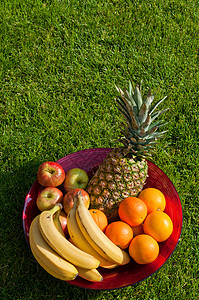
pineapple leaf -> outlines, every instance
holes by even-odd
[[[146,121],[148,114],[149,107],[144,103],[143,103],[141,108],[139,112],[139,118],[140,124],[141,124]]]
[[[159,127],[155,126],[153,127],[145,133],[148,135],[149,135],[155,132],[155,130],[156,132],[158,128]]]
[[[128,122],[129,125],[131,122],[131,118],[127,109],[126,108],[126,107],[123,102],[119,99],[119,96],[116,100],[117,103],[120,108],[119,109],[124,117],[125,117]]]
[[[131,81],[129,81],[129,91],[130,95],[132,95],[133,87]]]
[[[151,141],[149,140],[148,140],[141,144],[142,145],[145,147],[148,147],[150,145],[152,148],[154,144],[155,146],[157,143],[158,142],[152,139]]]
[[[126,99],[129,103],[130,106],[133,107],[133,110],[135,114],[135,116],[137,116],[138,112],[137,106],[133,98],[125,88],[124,90],[124,95]]]
[[[150,145],[148,146],[146,146],[138,145],[137,148],[139,151],[143,150],[144,151],[148,150],[155,149],[155,147]]]
[[[125,98],[121,100],[123,100],[123,106],[125,106],[125,112],[128,112],[128,115],[130,119],[129,125],[130,124],[132,123],[134,128],[137,129],[139,129],[139,125],[141,125],[137,122],[136,117],[136,115],[135,115],[133,110],[131,106],[130,106],[128,102]],[[120,103],[121,105],[121,102]]]
[[[137,105],[138,109],[139,111],[142,105],[142,99],[141,92],[138,85],[136,84],[134,95],[134,99]]]
[[[125,108],[122,102],[121,104],[121,102],[117,100],[117,102],[120,107],[119,111],[120,109],[120,111],[123,115],[126,120],[126,123],[129,124],[127,125],[131,127],[133,124],[133,128],[138,129],[139,129],[139,125],[138,125],[136,120],[135,120],[133,115],[130,115],[128,109],[127,111],[126,106]]]
[[[138,129],[139,129],[139,125],[141,125],[139,123],[136,119],[136,115],[134,113],[132,107],[129,112],[132,120],[132,122],[131,122],[133,126],[133,128]]]
[[[166,95],[165,97],[158,101],[150,110],[150,114],[152,114],[157,107],[168,97]]]
[[[158,117],[165,112],[169,110],[169,108],[168,108],[166,109],[165,109],[161,111],[159,111],[153,114],[151,117],[151,123]],[[151,113],[149,114],[151,115]]]
[[[141,92],[141,88],[143,80],[141,80],[141,81],[138,87],[139,87],[140,92]]]
[[[170,122],[167,122],[163,123],[163,120],[160,120],[156,122],[151,124],[150,125],[148,129],[149,130],[150,130],[154,127],[152,126],[157,126],[159,128],[164,126],[168,124]]]
[[[115,86],[117,90],[120,94],[122,96],[124,96],[124,94],[122,90],[120,89],[122,88],[120,88],[116,86]]]
[[[158,117],[168,110],[168,108],[155,112],[156,108],[168,97],[164,97],[151,107],[151,105],[155,97],[155,94],[151,95],[151,90],[149,90],[147,95],[144,101],[142,100],[141,91],[141,81],[140,85],[136,84],[134,91],[133,89],[133,85],[130,79],[129,86],[129,92],[125,88],[123,91],[119,88],[116,87],[119,93],[120,94],[116,100],[120,110],[124,117],[124,121],[122,131],[121,130],[122,135],[120,141],[127,150],[128,153],[131,152],[133,156],[140,157],[151,157],[151,153],[157,143],[157,140],[163,137],[163,135],[168,131],[159,131],[159,128],[165,126],[167,123],[162,120],[156,120]]]
[[[153,127],[156,126],[158,126],[163,123],[163,122],[162,118],[161,120],[158,120],[153,123],[150,123],[148,127],[148,131],[149,130]]]
[[[145,144],[143,145],[156,145],[157,144],[157,140],[156,140],[152,138],[151,139],[147,139]]]
[[[151,104],[154,99],[155,95],[156,94],[151,95],[151,89],[150,89],[145,100],[144,101],[145,105],[146,104],[149,108]]]
[[[147,139],[156,137],[162,134],[164,132],[154,132],[157,130],[152,131],[152,130],[148,132],[142,133],[141,131],[139,135],[141,137],[143,137]]]
[[[128,90],[124,89],[124,95],[127,99],[128,101],[129,99],[129,103],[130,102],[134,105],[132,106],[136,106],[136,104],[131,94],[131,93],[128,92]]]
[[[157,127],[159,128],[169,124],[169,122],[166,122],[161,124]]]
[[[147,131],[149,126],[150,126],[151,122],[151,118],[149,114],[148,113],[146,120],[141,124],[141,128],[145,129],[145,131]]]
[[[169,131],[167,130],[165,131],[159,132],[155,132],[151,134],[148,135],[149,138],[155,138],[153,139],[162,138],[163,135],[167,132]]]
[[[135,130],[130,127],[128,127],[128,132],[130,133],[130,137],[132,137],[132,136],[136,138],[137,141],[139,138],[139,131],[137,130]]]
[[[125,96],[125,94],[121,89],[116,87],[120,94],[116,99],[117,103],[122,107],[122,115],[125,110],[126,116],[126,118],[128,114],[128,118],[132,119],[132,123],[134,124],[134,127],[138,129],[140,124],[139,121],[138,117],[137,119],[136,108],[137,110],[136,105],[132,97],[130,96],[132,98],[132,102],[128,99],[127,94]],[[135,113],[134,111],[135,109]]]

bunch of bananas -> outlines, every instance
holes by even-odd
[[[53,276],[59,279],[67,281],[74,280],[78,275],[87,280],[94,282],[98,282],[103,280],[103,277],[97,269],[99,266],[105,268],[113,268],[119,265],[123,265],[129,263],[130,259],[129,255],[114,244],[108,238],[99,228],[93,219],[89,211],[85,206],[83,202],[83,198],[80,191],[75,197],[73,207],[67,217],[67,224],[70,237],[72,242],[65,238],[62,228],[59,222],[59,214],[61,210],[61,205],[59,204],[55,205],[51,210],[41,212],[38,216],[35,217],[31,224],[29,232],[29,241],[31,250],[35,258],[44,269]]]

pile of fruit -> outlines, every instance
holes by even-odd
[[[166,201],[162,192],[154,188],[144,188],[148,172],[147,158],[149,158],[156,142],[164,133],[157,130],[165,124],[160,120],[156,119],[167,110],[155,112],[156,108],[166,97],[158,101],[155,105],[151,106],[154,98],[150,91],[143,102],[141,95],[141,85],[136,85],[134,91],[130,82],[129,91],[118,88],[120,95],[116,100],[124,119],[121,141],[123,146],[112,150],[90,180],[88,176],[84,170],[77,168],[72,169],[66,172],[57,162],[45,162],[39,166],[37,178],[43,189],[37,198],[36,203],[40,213],[31,224],[29,234],[30,247],[34,256],[42,267],[52,275],[63,280],[73,280],[78,276],[90,281],[99,281],[103,280],[98,267],[107,268],[115,268],[129,263],[132,258],[139,265],[153,262],[159,256],[159,244],[169,238],[173,230],[172,219],[164,212],[166,205]]]
[[[105,213],[98,209],[90,208],[91,204],[89,195],[85,190],[89,180],[87,175],[82,169],[76,168],[70,170],[65,174],[63,168],[58,163],[52,162],[46,162],[39,166],[37,177],[39,183],[42,185],[43,189],[38,196],[36,202],[37,206],[41,212],[32,222],[30,227],[29,236],[30,247],[35,258],[42,267],[53,276],[62,280],[74,280],[78,275],[87,280],[96,282],[104,279],[97,268],[99,267],[111,269],[129,263],[131,258],[138,264],[144,264],[153,262],[157,257],[159,253],[159,242],[164,241],[172,234],[173,226],[171,219],[164,211],[166,204],[165,198],[161,191],[154,188],[143,189],[138,195],[138,197],[127,197],[120,202],[118,210],[118,218],[114,221],[109,221]],[[60,187],[65,188],[65,193],[62,192]]]

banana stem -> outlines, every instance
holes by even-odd
[[[74,198],[73,209],[75,210],[77,206],[78,200],[78,194],[76,194]],[[79,193],[79,192],[78,191],[78,193]]]
[[[59,218],[61,211],[61,209],[59,210],[54,214],[53,219],[54,224],[58,231],[65,237],[65,236],[61,223]]]
[[[74,205],[76,202],[76,206],[80,206],[78,205],[83,202],[83,196],[81,191],[78,191],[75,198],[74,199]]]
[[[51,209],[49,211],[50,214],[53,215],[58,211],[62,209],[62,207],[63,207],[61,203],[56,203],[58,204],[54,204],[56,205]]]

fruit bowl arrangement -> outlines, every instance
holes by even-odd
[[[114,289],[129,286],[145,279],[161,268],[171,255],[176,247],[180,237],[182,225],[182,206],[177,192],[172,182],[163,171],[150,161],[147,161],[148,167],[148,176],[146,181],[145,188],[153,187],[158,189],[164,194],[166,201],[165,211],[170,217],[173,223],[173,231],[170,237],[165,241],[160,243],[159,255],[154,262],[147,264],[138,264],[132,259],[128,264],[112,269],[108,269],[100,268],[100,272],[103,277],[103,281],[99,282],[93,282],[87,281],[78,276],[75,280],[67,281],[72,285],[90,289],[97,289],[101,290],[106,289]],[[94,149],[83,150],[66,156],[57,161],[63,168],[65,172],[66,172],[73,168],[82,168],[88,175],[90,179],[105,159],[112,149],[108,148],[96,148]],[[37,179],[30,189],[26,197],[23,212],[23,228],[27,242],[29,243],[29,233],[30,225],[33,220],[40,212],[36,204],[36,200],[42,189],[42,188]]]
[[[47,162],[38,167],[37,179],[26,197],[23,214],[23,224],[25,235],[35,258],[44,269],[55,277],[67,281],[73,285],[93,289],[114,289],[132,285],[148,277],[160,268],[168,259],[176,247],[181,233],[182,223],[182,210],[181,203],[175,188],[165,173],[149,160],[151,157],[158,139],[162,138],[166,131],[159,131],[160,127],[167,125],[161,120],[156,119],[168,109],[156,111],[157,107],[164,101],[165,97],[153,105],[154,95],[149,91],[145,99],[142,99],[141,90],[141,84],[134,89],[130,80],[129,91],[117,88],[119,95],[116,99],[120,111],[124,118],[120,141],[122,146],[112,149],[103,148],[83,150],[69,155],[56,162]],[[67,237],[60,218],[62,207],[66,214],[67,226],[69,237]]]

